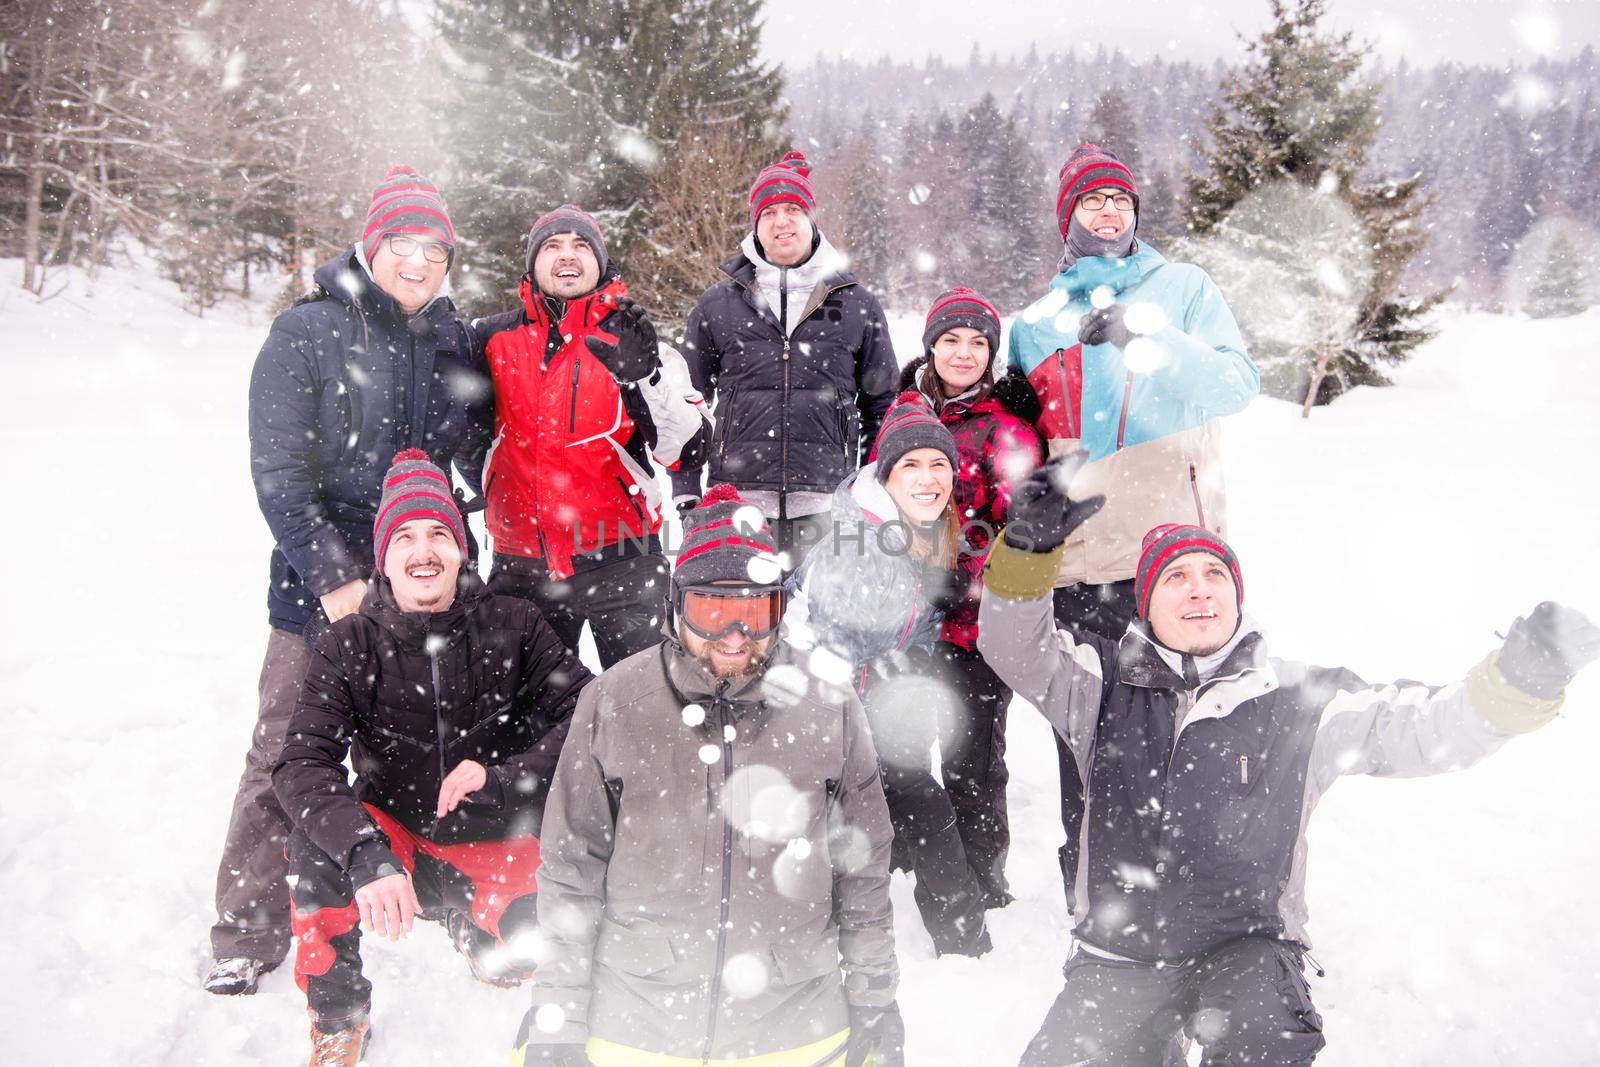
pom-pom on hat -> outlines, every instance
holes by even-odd
[[[1177,524],[1163,524],[1153,528],[1144,535],[1135,581],[1138,619],[1147,619],[1152,590],[1168,564],[1183,555],[1198,551],[1214,555],[1230,569],[1235,586],[1238,606],[1242,607],[1243,585],[1239,562],[1231,547],[1216,534],[1200,526]]]
[[[811,166],[804,154],[797,150],[790,150],[779,161],[762,169],[750,188],[749,197],[751,227],[753,231],[762,212],[766,207],[782,202],[794,203],[799,206],[814,223],[816,200],[809,178]]]
[[[382,573],[385,554],[394,531],[407,521],[420,518],[433,518],[445,524],[453,533],[465,560],[468,554],[464,523],[454,499],[448,475],[430,460],[426,452],[412,448],[396,453],[384,480],[382,495],[374,525],[375,573]]]
[[[374,189],[361,239],[363,253],[369,265],[381,239],[390,234],[407,234],[434,238],[453,249],[456,242],[456,235],[437,187],[419,174],[415,168],[405,164],[397,164],[390,167],[383,180]]]
[[[761,510],[741,497],[734,486],[724,483],[709,488],[698,505],[683,517],[684,533],[671,580],[677,588],[724,582],[763,584],[776,583],[781,573],[774,539]]]
[[[1079,196],[1092,189],[1109,185],[1125,190],[1134,198],[1136,211],[1138,206],[1139,192],[1132,171],[1110,150],[1094,144],[1079,145],[1059,171],[1058,196],[1056,206],[1060,236],[1065,240],[1073,209]]]
[[[891,470],[907,453],[920,448],[933,448],[945,453],[954,471],[958,464],[958,453],[956,443],[950,431],[942,424],[927,398],[917,390],[908,390],[900,394],[887,411],[869,457],[877,462],[875,473],[880,483],[886,483]]]

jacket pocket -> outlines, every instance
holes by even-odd
[[[599,963],[613,970],[637,977],[647,977],[659,975],[670,969],[676,963],[676,956],[669,939],[665,936],[640,933],[607,923],[603,926],[597,943],[596,958]]]
[[[800,943],[789,941],[776,943],[771,950],[777,971],[787,985],[793,987],[831,974],[838,975],[840,967],[840,958],[837,945],[831,936],[819,940]]]

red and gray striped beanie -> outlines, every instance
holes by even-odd
[[[1239,562],[1231,547],[1216,534],[1200,526],[1168,523],[1156,526],[1146,533],[1142,542],[1142,550],[1135,577],[1135,588],[1138,618],[1147,620],[1150,600],[1154,585],[1167,566],[1180,556],[1194,552],[1206,552],[1218,558],[1229,568],[1235,585],[1238,605],[1242,607],[1243,587]]]
[[[548,238],[561,234],[574,234],[586,243],[594,253],[598,262],[600,277],[605,277],[608,263],[606,249],[598,223],[593,217],[575,204],[565,204],[546,213],[533,223],[528,238],[526,268],[528,275],[532,277],[534,261],[539,250]]]
[[[753,231],[761,213],[766,207],[782,202],[795,203],[814,221],[816,200],[809,178],[811,167],[804,154],[797,150],[791,150],[779,161],[764,168],[758,175],[750,189],[749,196],[751,227]]]
[[[1066,239],[1068,224],[1077,198],[1083,193],[1095,188],[1108,185],[1124,189],[1133,196],[1137,210],[1139,194],[1135,180],[1129,168],[1109,149],[1094,144],[1084,144],[1075,149],[1060,171],[1056,208],[1061,238]]]
[[[875,473],[880,483],[885,483],[895,464],[908,453],[919,448],[933,448],[945,453],[953,470],[958,466],[958,453],[955,439],[938,417],[927,398],[917,390],[907,390],[898,396],[886,413],[868,459],[878,461]]]
[[[741,497],[734,486],[724,483],[709,488],[700,504],[684,516],[684,533],[672,578],[675,588],[681,588],[723,582],[766,584],[751,573],[751,564],[758,560],[766,561],[775,580],[779,573],[775,542],[762,511]]]
[[[398,164],[390,167],[383,180],[374,190],[361,240],[363,253],[370,264],[379,242],[388,234],[411,234],[435,238],[453,249],[456,242],[456,236],[438,189],[409,165]]]
[[[436,519],[451,529],[461,550],[463,559],[467,559],[468,551],[463,520],[454,500],[448,475],[420,449],[406,449],[396,454],[384,479],[382,495],[374,525],[375,573],[381,573],[388,544],[395,531],[407,521],[422,518]]]
[[[923,341],[924,353],[931,353],[934,342],[947,331],[962,327],[971,328],[981,333],[989,342],[992,368],[994,355],[998,352],[1001,324],[997,310],[990,302],[970,288],[957,286],[946,291],[935,300],[926,317]]]

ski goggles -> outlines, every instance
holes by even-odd
[[[679,588],[676,593],[675,612],[689,630],[705,640],[717,640],[737,628],[752,640],[760,640],[775,632],[781,621],[784,604],[784,590],[778,585],[711,584]]]

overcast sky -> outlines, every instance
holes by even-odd
[[[886,53],[896,59],[920,60],[931,53],[964,61],[975,41],[985,53],[1025,53],[1031,42],[1043,53],[1104,45],[1140,58],[1159,52],[1175,58],[1206,60],[1239,56],[1238,31],[1253,35],[1266,26],[1268,0],[887,0],[766,0],[763,50],[769,60],[803,67],[819,55],[873,60]],[[1600,47],[1600,0],[1328,0],[1330,23],[1372,43],[1381,56],[1427,66],[1442,61],[1496,65],[1570,56],[1587,44]]]

